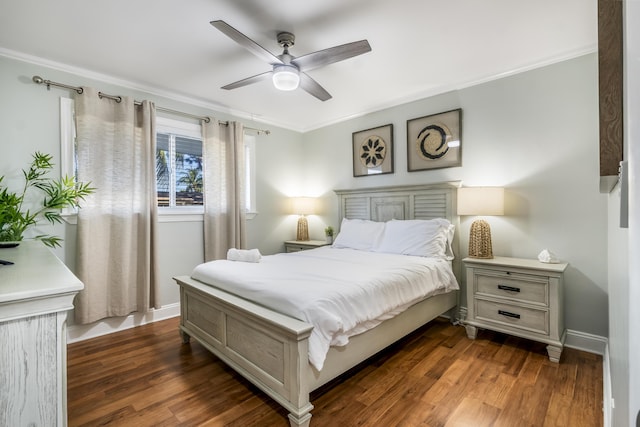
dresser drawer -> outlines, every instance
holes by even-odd
[[[476,319],[501,325],[525,330],[545,335],[549,335],[549,318],[548,311],[511,305],[507,304],[502,304],[498,302],[477,299],[474,301],[475,307],[475,315]]]
[[[474,277],[475,294],[502,298],[530,304],[535,304],[548,307],[549,303],[549,282],[547,277],[538,277],[531,275],[515,274],[506,272],[478,271]]]

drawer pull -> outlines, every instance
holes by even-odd
[[[498,310],[498,314],[509,317],[517,319],[520,319],[520,314],[513,313],[506,311],[502,310]]]
[[[509,286],[505,285],[498,285],[498,289],[511,292],[520,292],[520,288],[516,287]]]

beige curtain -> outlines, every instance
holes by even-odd
[[[229,248],[245,248],[245,240],[246,206],[244,188],[245,160],[242,124],[235,122],[229,122],[228,126],[220,125],[218,121],[212,119],[209,123],[203,122],[203,153],[204,201],[204,252],[206,261],[225,258]]]
[[[78,323],[90,323],[106,317],[123,316],[133,312],[147,312],[154,304],[156,271],[154,227],[157,221],[155,166],[155,106],[147,100],[137,107],[131,97],[123,97],[121,102],[99,97],[98,92],[91,88],[84,88],[84,93],[75,96],[77,136],[77,176],[80,181],[89,182],[98,190],[85,201],[78,215],[77,238],[77,274],[85,286],[76,299],[75,315]]]

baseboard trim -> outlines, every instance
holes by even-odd
[[[604,356],[608,346],[608,341],[606,337],[599,336],[583,332],[567,329],[564,343],[565,347],[576,349]],[[467,307],[461,307],[459,308],[460,320],[463,324],[466,318],[467,312]]]
[[[587,352],[601,355],[603,360],[603,400],[602,404],[603,418],[603,427],[611,427],[613,404],[609,353],[608,340],[606,337],[599,336],[573,330],[567,330],[565,343],[565,347],[581,350]]]
[[[70,325],[67,329],[67,342],[71,343],[97,337],[153,322],[179,316],[180,314],[180,303],[174,303],[155,309],[143,314],[139,313],[134,313],[129,316],[105,319],[88,325]],[[566,347],[572,348],[602,355],[604,361],[608,348],[607,338],[574,330],[567,330],[565,344]],[[463,322],[466,317],[466,307],[460,307],[460,318]]]
[[[91,324],[83,325],[70,325],[67,329],[67,343],[77,342],[101,336],[158,321],[180,316],[180,303],[174,303],[162,307],[158,309],[154,309],[146,313],[133,313],[125,317],[109,318]]]
[[[613,403],[611,377],[610,356],[608,343],[607,343],[603,357],[603,427],[612,427],[612,417],[614,408]]]
[[[464,307],[460,306],[458,312],[459,318],[459,322],[463,324],[466,319],[467,315],[467,307]]]
[[[607,351],[608,341],[606,337],[599,336],[569,329],[566,332],[565,346],[568,347],[604,356],[606,351]]]

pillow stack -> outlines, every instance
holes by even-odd
[[[333,247],[338,248],[348,248],[376,252],[416,256],[438,258],[452,260],[454,256],[451,246],[455,227],[448,220],[439,218],[427,220],[392,220],[385,223],[366,220],[345,218],[342,222],[340,232],[336,238]]]

